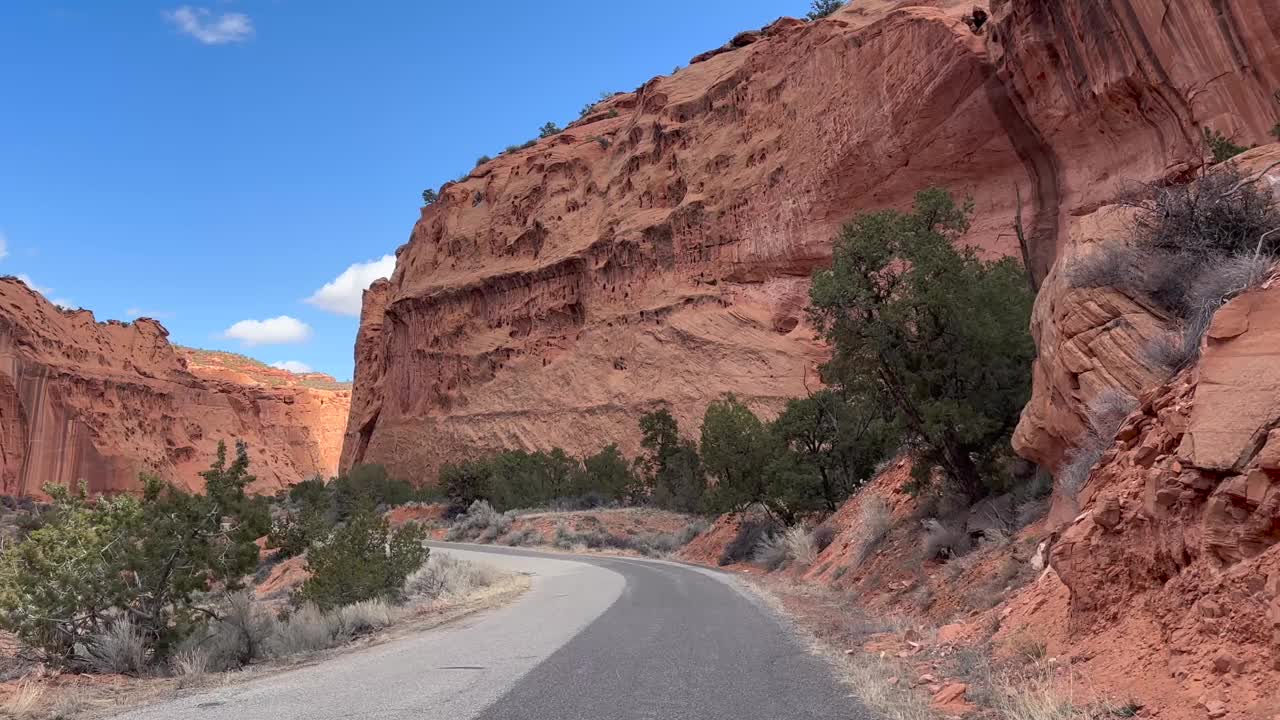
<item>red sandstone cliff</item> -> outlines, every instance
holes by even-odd
[[[154,471],[167,479],[196,487],[199,471],[208,467],[218,440],[249,442],[256,491],[270,492],[315,474],[335,472],[350,395],[346,389],[315,389],[294,378],[262,383],[250,378],[229,377],[210,360],[191,367],[167,340],[167,331],[155,320],[98,323],[88,310],[62,311],[14,278],[0,280],[0,494],[35,494],[45,484],[73,485],[83,480],[95,492],[136,489],[139,471]]]
[[[1015,187],[1021,195],[1033,274],[1042,279],[1069,240],[1124,180],[1183,176],[1201,163],[1200,128],[1207,124],[1244,142],[1262,141],[1280,111],[1270,93],[1280,86],[1280,7],[1266,0],[1161,2],[1134,0],[1008,0],[992,5],[992,19],[976,33],[961,20],[973,3],[945,0],[923,3],[863,0],[821,22],[780,21],[700,57],[687,68],[605,101],[563,133],[480,166],[422,212],[389,283],[368,294],[357,350],[356,390],[341,464],[381,461],[403,476],[429,479],[440,462],[475,448],[562,446],[575,453],[613,442],[634,451],[637,415],[665,401],[688,428],[695,427],[708,400],[732,391],[765,412],[812,386],[824,352],[803,320],[808,274],[828,259],[834,230],[858,210],[907,205],[914,191],[935,183],[975,198],[977,213],[968,241],[992,253],[1014,253]],[[1084,372],[1042,362],[1036,368],[1036,394],[1017,436],[1020,451],[1049,464],[1056,462],[1087,393],[1071,385]],[[1036,313],[1041,351],[1054,344],[1063,289],[1052,274]]]

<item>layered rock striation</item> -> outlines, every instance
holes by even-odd
[[[732,391],[766,414],[818,384],[814,369],[826,356],[804,317],[810,271],[828,259],[839,224],[861,210],[908,206],[915,191],[934,184],[973,198],[976,215],[966,240],[991,255],[1020,253],[1014,218],[1024,227],[1025,256],[1035,279],[1048,283],[1036,313],[1042,351],[1055,343],[1070,301],[1050,270],[1083,219],[1105,205],[1124,181],[1184,178],[1202,164],[1201,127],[1211,126],[1243,142],[1263,142],[1280,109],[1270,95],[1280,84],[1280,9],[1265,1],[1175,3],[1012,0],[994,4],[985,25],[965,21],[973,3],[864,1],[814,23],[783,19],[700,56],[689,67],[608,99],[562,133],[478,166],[467,178],[442,187],[439,202],[424,208],[389,282],[368,293],[358,342],[355,398],[341,463],[384,462],[401,476],[430,481],[439,463],[487,448],[559,446],[586,453],[612,441],[634,452],[637,416],[661,404],[669,406],[687,429],[695,428],[708,401]],[[1043,357],[1036,371],[1036,396],[1018,433],[1020,450],[1045,464],[1055,464],[1089,394]],[[1093,315],[1124,315],[1128,309],[1113,305]],[[1099,387],[1122,370],[1097,374]]]
[[[351,392],[334,383],[329,389],[314,387],[322,378],[280,378],[270,381],[227,375],[228,369],[211,361],[187,363],[191,351],[174,349],[162,324],[146,318],[131,323],[97,322],[89,311],[60,309],[16,279],[0,279],[0,495],[39,494],[45,484],[72,486],[85,483],[93,493],[137,490],[139,472],[153,472],[172,482],[198,490],[198,472],[208,467],[218,442],[247,441],[258,492],[270,492],[319,473],[335,473]]]

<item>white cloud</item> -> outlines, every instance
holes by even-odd
[[[0,230],[0,259],[7,257],[8,253],[8,243],[7,236]]]
[[[243,320],[236,323],[226,330],[223,335],[225,338],[239,340],[243,345],[250,346],[273,344],[284,344],[304,342],[310,338],[312,331],[308,325],[294,318],[287,316],[278,317],[264,320]]]
[[[182,32],[193,37],[204,45],[216,45],[247,41],[254,33],[253,25],[249,17],[242,13],[225,13],[217,16],[207,8],[184,5],[174,10],[165,12],[165,17]]]
[[[125,310],[125,315],[127,319],[131,320],[143,317],[154,319],[169,319],[175,316],[175,312],[143,309],[132,307]]]
[[[333,313],[352,316],[359,316],[361,311],[362,294],[375,280],[390,277],[395,268],[396,259],[394,255],[385,255],[379,259],[351,265],[332,281],[327,283],[305,300],[308,303]]]
[[[32,290],[40,294],[53,304],[63,309],[77,309],[80,307],[70,299],[64,298],[50,297],[54,291],[53,288],[42,286],[35,283],[30,277],[24,273],[20,273],[15,276]]]
[[[271,367],[297,374],[304,374],[313,372],[313,369],[308,365],[300,361],[292,360],[271,363]]]
[[[43,295],[47,296],[54,291],[50,288],[38,285],[29,276],[24,273],[19,273],[16,277],[29,287],[31,289]]]

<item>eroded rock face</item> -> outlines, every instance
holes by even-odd
[[[1242,708],[1280,692],[1280,620],[1280,434],[1274,430],[1280,423],[1280,290],[1279,286],[1247,293],[1225,306],[1214,322],[1201,363],[1160,389],[1148,392],[1090,478],[1082,494],[1083,513],[1064,530],[1051,555],[1051,565],[1071,592],[1071,621],[1079,634],[1112,633],[1117,626],[1150,623],[1161,629],[1157,645],[1187,694],[1188,708],[1196,697],[1227,692]]]
[[[37,494],[46,483],[69,486],[85,482],[92,493],[137,490],[139,472],[148,471],[186,487],[199,488],[198,471],[208,468],[218,441],[248,441],[257,491],[270,492],[318,473],[332,474],[336,470],[350,393],[343,389],[315,389],[301,385],[272,385],[225,377],[226,369],[200,365],[191,369],[167,339],[168,332],[155,320],[98,323],[89,311],[62,311],[16,279],[0,279],[0,495]]]
[[[1143,297],[1129,297],[1109,288],[1074,288],[1070,280],[1072,263],[1112,243],[1126,243],[1133,210],[1117,205],[1104,205],[1082,215],[1070,217],[1059,258],[1036,300],[1031,325],[1039,353],[1034,365],[1033,397],[1026,407],[1013,438],[1013,446],[1022,456],[1054,469],[1085,431],[1088,404],[1106,390],[1116,390],[1134,397],[1162,382],[1166,373],[1147,353],[1154,337],[1180,332],[1179,324]],[[1257,179],[1256,188],[1269,189],[1280,199],[1280,143],[1258,147],[1230,160],[1244,177]]]
[[[825,352],[803,319],[809,273],[830,258],[832,238],[840,224],[862,209],[908,206],[916,190],[938,184],[975,199],[975,222],[966,240],[991,255],[1019,252],[1012,227],[1019,195],[1032,274],[1045,278],[1075,218],[1096,209],[1126,177],[1144,180],[1187,172],[1200,164],[1199,123],[1207,122],[1242,141],[1262,141],[1270,128],[1280,10],[1261,0],[1234,4],[1228,23],[1208,0],[1166,6],[1162,3],[1012,0],[996,4],[978,32],[963,20],[972,2],[896,3],[866,0],[815,24],[783,21],[740,37],[676,73],[605,101],[563,133],[480,166],[466,179],[443,187],[439,202],[424,210],[385,290],[368,297],[357,355],[357,396],[342,463],[382,462],[402,476],[429,481],[440,463],[478,449],[559,446],[581,454],[613,441],[634,453],[638,415],[664,402],[691,431],[711,399],[732,391],[766,414],[811,387]],[[1117,301],[1080,322],[1108,322],[1130,311]],[[1052,421],[1028,424],[1022,443],[1054,445],[1040,440]],[[1037,373],[1043,415],[1054,367]],[[1139,372],[1107,367],[1097,377]]]

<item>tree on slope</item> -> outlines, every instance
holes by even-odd
[[[844,0],[813,0],[810,10],[805,17],[810,21],[812,21],[826,17],[832,14],[845,5]]]
[[[810,317],[834,349],[834,357],[822,368],[825,379],[852,393],[869,393],[892,409],[892,420],[916,455],[917,488],[926,486],[935,466],[950,483],[970,497],[979,497],[1002,483],[1001,460],[1007,456],[1010,436],[1030,392],[1030,366],[1035,350],[1027,329],[1032,301],[1022,269],[1011,258],[984,262],[971,247],[959,248],[956,243],[969,227],[972,203],[957,206],[950,195],[939,188],[917,193],[913,212],[881,211],[860,215],[842,229],[835,243],[832,267],[815,272],[811,289]]]

